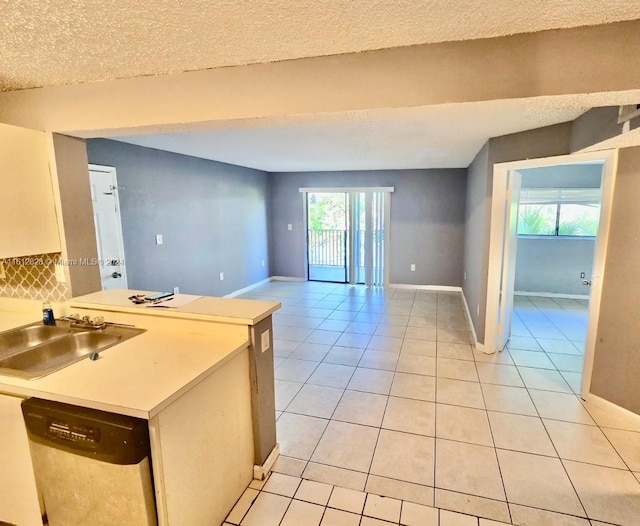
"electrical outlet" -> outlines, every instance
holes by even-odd
[[[411,264],[410,267],[410,271],[415,272],[416,269],[416,265],[415,264]]]
[[[179,287],[173,287],[173,294],[179,294]]]
[[[288,224],[287,228],[288,228],[289,231],[292,231],[293,230],[293,226],[292,224]]]
[[[219,280],[222,281],[224,280],[224,272],[220,272],[219,275]]]
[[[581,272],[580,274],[580,278],[583,279],[587,276],[586,275],[585,272]]]
[[[264,331],[263,331],[261,335],[261,352],[265,352],[270,349],[270,330],[268,329]]]
[[[163,235],[161,234],[157,234],[156,233],[155,238],[156,245],[162,245],[163,243]]]
[[[55,264],[55,277],[57,282],[60,283],[66,283],[67,279],[66,281],[65,269],[64,265],[59,264]]]

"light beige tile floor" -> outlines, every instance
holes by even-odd
[[[414,526],[505,526],[510,523],[489,520],[466,513],[454,512],[412,502],[371,493],[362,492],[276,473],[272,473],[266,483],[260,489],[248,488],[231,511],[223,526],[387,526],[391,525]]]
[[[491,356],[473,350],[459,293],[366,288],[324,283],[272,283],[250,292],[244,297],[282,301],[284,311],[274,316],[277,429],[281,453],[272,475],[291,475],[270,485],[252,487],[229,517],[230,523],[326,526],[398,524],[426,526],[490,526],[503,523],[532,526],[640,525],[640,483],[633,471],[640,472],[640,426],[580,400],[578,396],[586,325],[586,305],[582,301],[515,297],[512,337],[506,350]]]

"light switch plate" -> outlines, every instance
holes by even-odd
[[[224,272],[220,272],[219,275],[219,280],[222,281],[224,280]]]
[[[416,265],[415,264],[411,264],[410,267],[410,271],[415,272],[416,269]]]
[[[292,224],[288,224],[287,228],[288,228],[289,231],[292,231],[293,230],[293,226]]]
[[[162,234],[158,234],[155,236],[156,244],[157,245],[162,245],[163,243],[163,238]]]
[[[263,331],[261,335],[261,352],[265,352],[270,349],[270,330],[268,329],[264,331]]]

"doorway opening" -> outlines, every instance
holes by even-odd
[[[305,201],[307,236],[306,259],[308,280],[340,283],[361,284],[368,286],[384,286],[386,279],[388,239],[387,227],[390,215],[389,204],[389,196],[394,188],[312,189],[301,188]]]
[[[115,167],[89,165],[90,186],[93,209],[94,221],[102,290],[127,288],[127,278],[119,199],[118,192],[124,188],[118,186]]]
[[[588,309],[594,257],[599,225],[603,163],[594,162],[541,167],[518,170],[521,176],[520,192],[518,197],[517,242],[513,306],[511,320],[506,322],[510,330],[505,336],[510,353],[516,365],[545,369],[560,382],[562,378],[575,394],[580,394],[588,323]]]
[[[495,166],[492,204],[485,348],[486,353],[500,351],[508,344],[510,352],[514,347],[522,366],[528,360],[556,371],[573,391],[585,397],[589,393],[610,218],[613,190],[617,165],[617,151],[589,153],[500,164]],[[542,277],[547,281],[546,288],[555,287],[555,292],[525,290],[541,286],[533,284]],[[518,260],[537,253],[537,257],[523,264],[516,282]],[[559,186],[559,172],[575,172]],[[559,263],[569,253],[574,253],[569,262]],[[538,251],[543,241],[548,243],[543,254]],[[542,354],[522,354],[536,351]]]

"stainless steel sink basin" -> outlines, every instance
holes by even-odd
[[[70,332],[68,327],[52,326],[47,326],[40,324],[15,329],[0,333],[0,356],[10,354],[31,348],[47,341],[57,338]]]
[[[72,329],[67,322],[58,322],[58,326],[45,326],[37,323],[0,333],[0,374],[30,379],[42,377],[72,364],[92,354],[97,353],[142,333],[144,329],[115,325],[107,325],[103,330]]]

